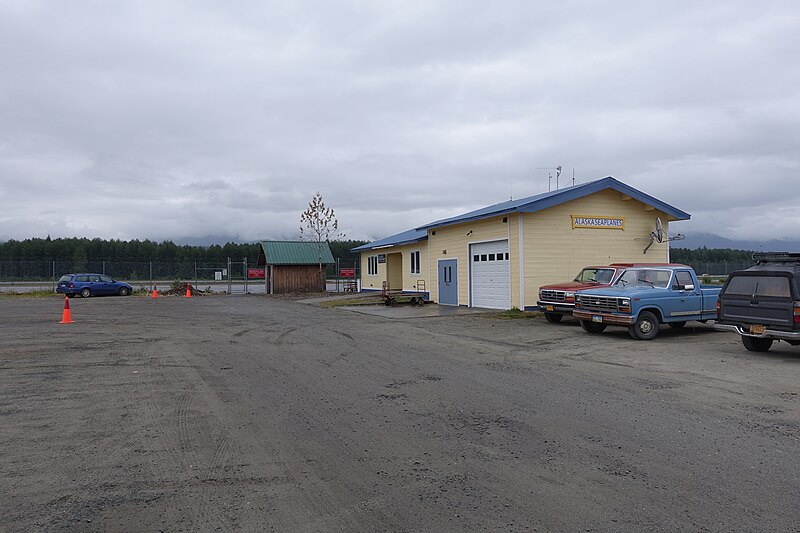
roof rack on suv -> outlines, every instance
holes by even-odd
[[[800,253],[790,252],[756,252],[751,256],[755,262],[759,264],[766,262],[800,262]]]

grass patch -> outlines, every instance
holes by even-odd
[[[378,297],[362,297],[358,298],[353,298],[320,302],[320,307],[325,307],[327,308],[343,306],[353,306],[374,305],[383,304],[382,298]]]
[[[37,290],[25,292],[20,292],[0,291],[0,297],[5,298],[52,298],[54,297],[63,298],[65,295],[56,293],[52,290]]]
[[[538,311],[524,311],[514,307],[512,309],[500,312],[487,313],[483,315],[484,317],[504,320],[517,319],[530,319],[543,317],[543,313]]]

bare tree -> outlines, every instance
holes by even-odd
[[[322,273],[322,243],[327,243],[333,238],[339,238],[344,237],[344,233],[339,232],[338,221],[335,215],[334,209],[326,206],[321,194],[318,190],[308,205],[308,209],[301,214],[300,219],[300,236],[301,240],[307,240],[317,242],[318,246],[319,269]]]

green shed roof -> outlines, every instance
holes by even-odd
[[[261,241],[261,249],[258,262],[259,266],[268,265],[306,265],[319,264],[321,258],[322,264],[332,264],[335,262],[327,242],[320,243],[305,241]]]

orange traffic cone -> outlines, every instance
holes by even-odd
[[[62,315],[61,324],[67,324],[72,323],[70,308],[69,303],[69,298],[65,296],[65,301]]]
[[[186,298],[190,298],[192,297],[191,290],[191,285],[189,284],[187,284],[186,292],[185,296]]]
[[[158,296],[157,286],[154,285],[153,292],[152,290],[151,298],[155,299],[159,297]]]

